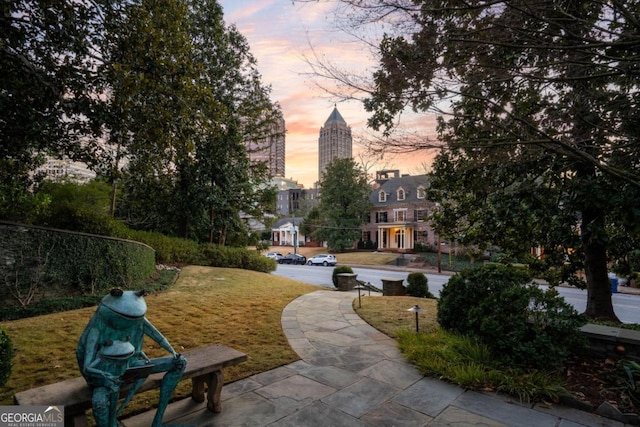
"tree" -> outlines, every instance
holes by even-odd
[[[83,137],[93,133],[86,118],[89,111],[96,102],[93,89],[95,70],[89,40],[95,28],[99,10],[90,2],[77,2],[65,0],[43,1],[6,0],[0,6],[0,214],[3,218],[20,219],[30,201],[29,188],[37,177],[31,173],[43,163],[45,154],[79,158],[88,145]]]
[[[246,39],[233,27],[226,28],[221,7],[216,0],[197,1],[187,0],[97,0],[92,2],[11,0],[2,4],[0,59],[0,217],[21,220],[25,211],[37,210],[27,205],[41,203],[30,195],[33,173],[46,154],[84,161],[112,186],[110,212],[134,227],[224,244],[228,235],[247,234],[240,213],[258,217],[270,209],[276,193],[268,184],[268,172],[264,165],[252,165],[245,142],[261,140],[274,131],[272,125],[281,115],[280,107],[269,100],[270,88],[263,85]]]
[[[320,184],[321,188],[320,203],[319,207],[322,224],[317,226],[315,234],[316,240],[326,240],[331,249],[340,252],[354,247],[355,241],[361,237],[360,225],[367,220],[370,213],[371,205],[369,198],[371,192],[366,173],[351,159],[334,159],[327,167]]]
[[[263,86],[247,41],[234,27],[228,28],[224,25],[222,9],[215,0],[195,2],[176,0],[165,0],[171,13],[156,14],[142,2],[138,12],[131,14],[131,42],[123,41],[117,51],[123,59],[113,74],[114,87],[121,89],[112,96],[123,104],[114,111],[127,111],[129,115],[114,122],[115,135],[123,140],[115,142],[124,148],[132,158],[123,181],[125,193],[119,214],[135,226],[202,241],[225,244],[230,234],[247,233],[240,218],[241,211],[259,217],[273,200],[273,189],[267,186],[267,170],[261,165],[250,165],[245,141],[263,136],[270,128],[270,123],[281,115],[279,108],[269,100],[269,88]],[[142,53],[152,45],[154,55]],[[168,34],[173,34],[172,43],[164,42]],[[137,24],[144,26],[144,31],[135,29]],[[144,33],[142,40],[138,33]]]
[[[612,227],[630,236],[638,232],[640,221],[640,145],[638,141],[640,113],[637,106],[640,29],[635,1],[608,2],[543,0],[539,1],[522,0],[503,2],[438,0],[432,1],[383,0],[367,2],[345,0],[340,3],[362,14],[352,22],[399,22],[380,42],[378,67],[373,76],[373,88],[364,103],[370,113],[369,126],[389,134],[395,126],[395,118],[408,108],[421,113],[440,112],[438,131],[443,144],[431,177],[431,196],[442,205],[437,217],[439,228],[459,241],[498,245],[520,257],[532,245],[544,246],[547,262],[556,261],[559,266],[569,259],[572,265],[564,278],[583,268],[589,297],[585,313],[590,317],[615,320],[607,271],[608,252],[611,248],[608,232]],[[429,140],[422,145],[412,145],[416,149],[434,145]]]

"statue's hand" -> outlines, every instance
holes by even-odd
[[[182,368],[186,367],[186,359],[179,353],[174,352],[173,357],[174,357],[173,364],[174,362],[174,366],[181,368],[179,369],[184,369]]]
[[[105,386],[109,388],[112,392],[116,392],[120,389],[122,382],[120,377],[108,374],[104,377],[105,382]]]

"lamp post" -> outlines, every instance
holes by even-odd
[[[361,308],[361,290],[366,288],[360,284],[357,285],[353,288],[358,290],[358,292],[359,308]]]
[[[419,312],[423,311],[422,310],[418,305],[414,305],[413,307],[407,310],[407,311],[416,313],[415,314],[416,328],[416,332],[419,332]]]

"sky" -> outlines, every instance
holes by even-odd
[[[309,60],[316,56],[351,73],[370,76],[374,65],[367,47],[346,34],[335,29],[332,11],[335,2],[294,3],[290,0],[218,0],[224,11],[224,18],[227,25],[234,24],[249,42],[251,51],[257,60],[263,83],[272,87],[271,100],[280,104],[284,115],[286,130],[286,146],[285,171],[286,177],[296,180],[307,188],[312,188],[318,179],[318,138],[320,129],[331,113],[335,105],[351,129],[354,141],[353,152],[355,160],[368,166],[372,171],[384,169],[399,169],[402,174],[423,174],[434,153],[419,152],[408,155],[387,155],[372,166],[373,161],[358,142],[372,133],[366,127],[367,114],[360,101],[342,101],[332,96],[318,86],[331,84],[313,75]],[[417,119],[415,126],[425,128],[425,132],[433,136],[433,120]]]

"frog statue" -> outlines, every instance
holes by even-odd
[[[145,291],[124,291],[120,289],[112,289],[101,301],[96,311],[87,325],[79,340],[76,352],[79,367],[83,376],[93,391],[92,400],[93,413],[98,427],[114,427],[118,425],[116,418],[151,373],[166,372],[162,380],[159,402],[152,426],[156,427],[161,425],[163,415],[175,388],[186,366],[186,359],[175,351],[166,339],[145,317],[147,307],[144,299]],[[171,354],[171,356],[149,359],[142,350],[143,339],[146,335]],[[122,404],[118,407],[121,388],[126,386],[130,388]]]

